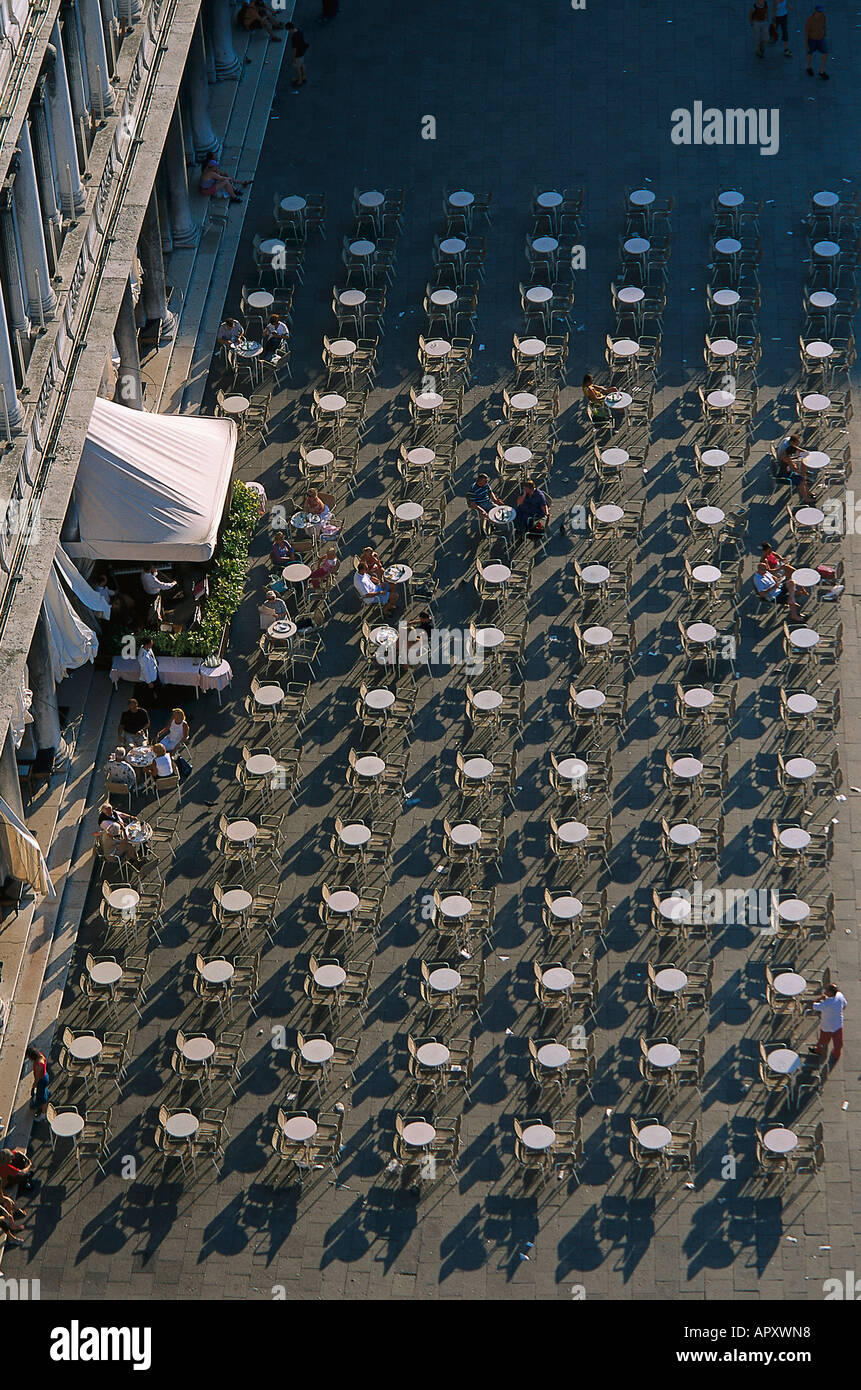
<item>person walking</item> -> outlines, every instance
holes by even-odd
[[[847,1004],[846,998],[834,984],[828,984],[820,1000],[813,1003],[813,1010],[820,1014],[820,1031],[815,1050],[818,1054],[827,1054],[829,1042],[831,1045],[831,1064],[837,1063],[841,1054],[843,1045],[843,1018]]]
[[[286,26],[289,33],[293,62],[294,79],[291,84],[293,88],[297,88],[305,84],[307,77],[305,68],[304,57],[307,52],[309,45],[302,32],[294,23],[288,22]]]
[[[784,56],[791,56],[788,37],[788,0],[775,0],[773,14],[773,22],[777,27],[784,46]]]
[[[153,649],[153,637],[144,637],[141,642],[138,655],[140,681],[146,686],[151,699],[155,698],[157,687],[159,683],[159,672],[158,661]]]
[[[768,0],[754,0],[753,6],[750,12],[749,18],[753,31],[754,39],[756,46],[756,56],[763,57],[765,49],[765,45],[768,37]]]
[[[826,19],[822,5],[817,4],[805,23],[805,39],[807,55],[807,74],[813,78],[814,74],[812,64],[814,55],[819,54],[821,58],[819,76],[823,80],[829,80],[829,75],[825,72],[828,50],[826,38],[827,26]]]
[[[33,1083],[31,1091],[30,1106],[33,1112],[34,1122],[41,1120],[44,1116],[46,1106],[49,1095],[49,1076],[47,1058],[40,1050],[33,1046],[29,1046],[25,1052],[25,1057],[32,1067]]]

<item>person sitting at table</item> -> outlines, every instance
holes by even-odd
[[[227,318],[220,325],[217,336],[217,342],[222,345],[231,346],[237,346],[243,339],[244,331],[240,322],[233,318]]]
[[[237,21],[246,31],[264,30],[272,41],[282,42],[281,35],[272,31],[284,28],[284,23],[275,20],[273,14],[262,0],[245,0],[237,12]]]
[[[364,562],[360,560],[354,576],[354,587],[359,594],[363,605],[380,605],[383,613],[390,613],[397,606],[397,598],[391,595],[388,586],[378,584],[368,570]]]
[[[271,551],[272,560],[276,565],[284,566],[297,558],[295,551],[288,541],[283,531],[278,531],[274,533]]]
[[[522,491],[515,501],[515,516],[513,524],[516,534],[522,538],[528,531],[536,535],[545,529],[549,516],[549,508],[546,495],[536,485],[533,479],[526,479]]]
[[[173,777],[175,770],[174,759],[163,743],[159,742],[153,745],[154,761],[145,769],[153,781],[166,777]]]
[[[262,338],[262,356],[270,360],[277,356],[289,335],[289,330],[287,325],[277,313],[271,313],[264,327]]]
[[[158,594],[177,588],[177,584],[175,580],[166,581],[159,578],[157,565],[151,565],[141,572],[141,585],[144,593],[153,598]]]
[[[125,746],[139,747],[146,743],[149,729],[149,715],[136,699],[132,698],[129,702],[128,707],[121,717],[119,723],[119,736]]]
[[[487,520],[489,511],[492,506],[504,505],[501,500],[492,490],[490,485],[489,476],[486,472],[479,472],[476,477],[466,497],[467,507],[471,510],[476,511]]]
[[[137,775],[134,767],[126,761],[126,749],[119,745],[110,756],[106,770],[106,782],[123,784],[131,790],[135,790],[137,786]]]
[[[800,500],[807,504],[810,503],[808,472],[804,463],[806,453],[801,446],[801,438],[793,433],[780,442],[777,451],[777,480],[789,482],[797,488]]]
[[[320,496],[315,488],[309,488],[304,500],[303,509],[306,513],[318,517],[324,522],[335,521],[330,507]]]
[[[764,540],[761,544],[761,559],[767,566],[770,571],[774,571],[781,567],[784,563],[783,559],[773,548],[772,542]]]
[[[277,595],[273,590],[269,589],[266,593],[264,602],[258,606],[261,631],[267,630],[273,622],[286,617],[288,610],[285,601]]]
[[[313,570],[309,578],[309,582],[314,589],[320,588],[322,582],[326,581],[324,586],[328,588],[331,577],[337,570],[339,565],[337,550],[335,546],[328,546],[318,566]]]
[[[378,584],[382,585],[385,581],[384,571],[385,567],[380,556],[374,551],[372,547],[368,546],[361,551],[359,559],[365,566],[368,572],[371,576]]]
[[[115,809],[110,801],[106,801],[99,809],[98,829],[94,836],[98,840],[103,855],[106,861],[115,860],[121,863],[136,853],[128,835],[127,824],[134,818]]]
[[[190,735],[190,729],[183,710],[179,708],[173,708],[171,715],[171,720],[157,735],[160,744],[169,753],[173,753],[185,745]]]
[[[590,373],[586,373],[582,380],[582,391],[587,404],[587,411],[591,422],[602,424],[609,424],[611,431],[616,429],[617,423],[614,413],[606,403],[607,396],[613,392],[609,389],[598,385]]]
[[[755,590],[764,601],[789,605],[790,617],[794,622],[802,618],[796,602],[794,582],[789,586],[785,581],[782,569],[773,574],[764,561],[760,561],[752,578]]]
[[[199,184],[200,192],[210,197],[222,197],[229,198],[232,203],[239,202],[241,198],[241,189],[243,185],[235,181],[219,169],[214,153],[210,151],[204,157],[201,164],[201,172]]]

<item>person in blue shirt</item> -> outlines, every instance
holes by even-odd
[[[521,536],[531,530],[543,529],[549,517],[549,508],[546,496],[531,478],[524,481],[523,490],[515,501],[516,514],[514,520],[515,531]]]
[[[478,511],[483,517],[487,518],[489,509],[495,505],[502,505],[501,501],[491,489],[488,475],[482,472],[477,475],[467,495],[467,505],[470,509]]]

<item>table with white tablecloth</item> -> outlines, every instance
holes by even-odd
[[[233,673],[228,661],[222,660],[214,666],[203,666],[201,658],[157,656],[160,680],[163,684],[194,687],[196,694],[213,690],[219,693],[231,683]],[[121,679],[136,682],[140,680],[140,669],[138,661],[132,658],[114,657],[110,673],[111,679],[116,687]]]

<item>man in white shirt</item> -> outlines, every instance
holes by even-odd
[[[829,984],[820,1000],[813,1004],[813,1009],[820,1014],[820,1034],[815,1048],[818,1053],[827,1054],[829,1041],[831,1045],[831,1063],[836,1063],[842,1053],[843,1039],[843,1018],[847,1003],[845,997],[834,984]]]
[[[141,644],[138,657],[141,681],[154,693],[159,680],[158,662],[153,649],[153,638],[145,638]]]
[[[126,751],[124,747],[117,747],[115,751],[111,756],[106,771],[106,781],[120,783],[133,790],[137,788],[137,778],[135,770],[129,763],[125,761]]]
[[[154,597],[159,593],[176,587],[176,581],[163,581],[158,576],[157,566],[153,565],[142,571],[141,578],[142,588],[147,595]]]
[[[263,329],[262,348],[262,355],[270,360],[278,354],[286,343],[289,333],[288,325],[276,314],[272,313]]]
[[[389,588],[377,585],[363,562],[359,562],[354,577],[354,585],[361,598],[363,605],[380,605],[384,613],[390,612],[396,605],[396,599],[390,597]]]

